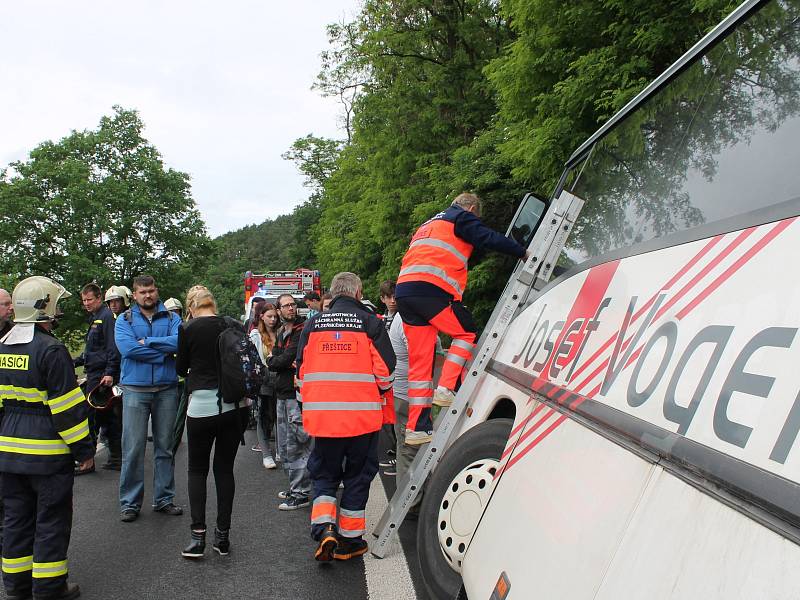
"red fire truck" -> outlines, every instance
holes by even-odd
[[[274,303],[279,295],[288,293],[293,295],[299,304],[305,294],[309,292],[314,291],[322,295],[320,272],[315,270],[300,268],[293,271],[270,271],[263,274],[255,274],[249,271],[244,274],[245,300],[245,315],[249,315],[252,298],[256,296],[264,297]]]

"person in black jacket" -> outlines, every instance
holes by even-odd
[[[310,505],[311,482],[307,467],[307,461],[311,451],[312,440],[304,430],[302,422],[302,410],[296,396],[295,379],[295,359],[301,333],[306,319],[297,316],[297,303],[291,294],[282,294],[277,300],[279,314],[283,323],[272,351],[266,361],[269,370],[276,372],[275,391],[277,402],[277,432],[278,453],[282,459],[283,467],[289,479],[289,489],[278,493],[278,497],[285,501],[277,507],[281,510],[296,510]]]
[[[113,386],[119,382],[121,358],[115,342],[115,316],[103,300],[102,291],[98,285],[91,283],[84,286],[81,291],[82,303],[88,314],[89,326],[85,339],[85,349],[73,362],[75,366],[83,366],[86,377],[84,392],[87,396],[99,386]],[[121,470],[121,419],[118,411],[113,410],[101,411],[90,410],[90,427],[93,441],[96,442],[100,428],[104,428],[108,443],[108,460],[102,467],[106,469]],[[90,470],[76,469],[76,476],[95,470],[93,465]]]
[[[228,555],[230,546],[229,534],[235,489],[233,467],[239,444],[248,416],[249,406],[222,402],[218,396],[219,383],[216,356],[217,338],[229,325],[223,317],[217,316],[216,302],[211,292],[203,286],[193,286],[187,295],[186,303],[191,319],[178,330],[177,374],[186,377],[186,386],[189,396],[186,425],[188,445],[188,486],[191,514],[191,542],[181,553],[185,558],[196,559],[204,557],[206,530],[206,500],[207,480],[213,446],[213,468],[217,497],[217,515],[213,549],[222,556]]]

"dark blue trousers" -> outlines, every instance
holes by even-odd
[[[67,579],[67,554],[70,538],[72,519],[72,497],[74,476],[71,468],[68,472],[45,475],[30,475],[2,473],[2,495],[5,511],[2,559],[3,582],[7,593],[17,593],[32,590],[34,595],[49,595],[60,591]]]
[[[332,438],[316,437],[313,448],[307,464],[312,480],[314,504],[312,511],[311,535],[314,540],[319,540],[325,528],[330,524],[336,525],[338,534],[343,537],[357,538],[365,533],[365,511],[371,483],[378,471],[378,458],[377,454],[379,431],[347,438]],[[336,498],[340,481],[344,484],[337,511]]]

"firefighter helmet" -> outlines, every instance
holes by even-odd
[[[181,302],[175,298],[171,297],[164,302],[164,305],[167,310],[173,310],[182,311],[183,308]]]
[[[12,301],[14,309],[14,322],[19,323],[31,323],[53,321],[57,315],[57,304],[59,300],[72,296],[63,286],[46,277],[40,276],[32,276],[21,281],[15,288],[12,294]]]
[[[130,294],[124,286],[111,286],[107,291],[104,298],[105,303],[111,301],[109,300],[119,299],[123,301],[123,305],[127,307],[130,305]]]
[[[91,390],[87,396],[87,400],[88,404],[97,410],[104,411],[112,407],[114,403],[118,402],[121,398],[122,392],[121,388],[115,385],[113,386],[99,384]]]

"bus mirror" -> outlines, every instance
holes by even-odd
[[[528,193],[522,200],[506,233],[506,236],[511,238],[527,249],[535,234],[547,209],[548,202],[533,193]]]

